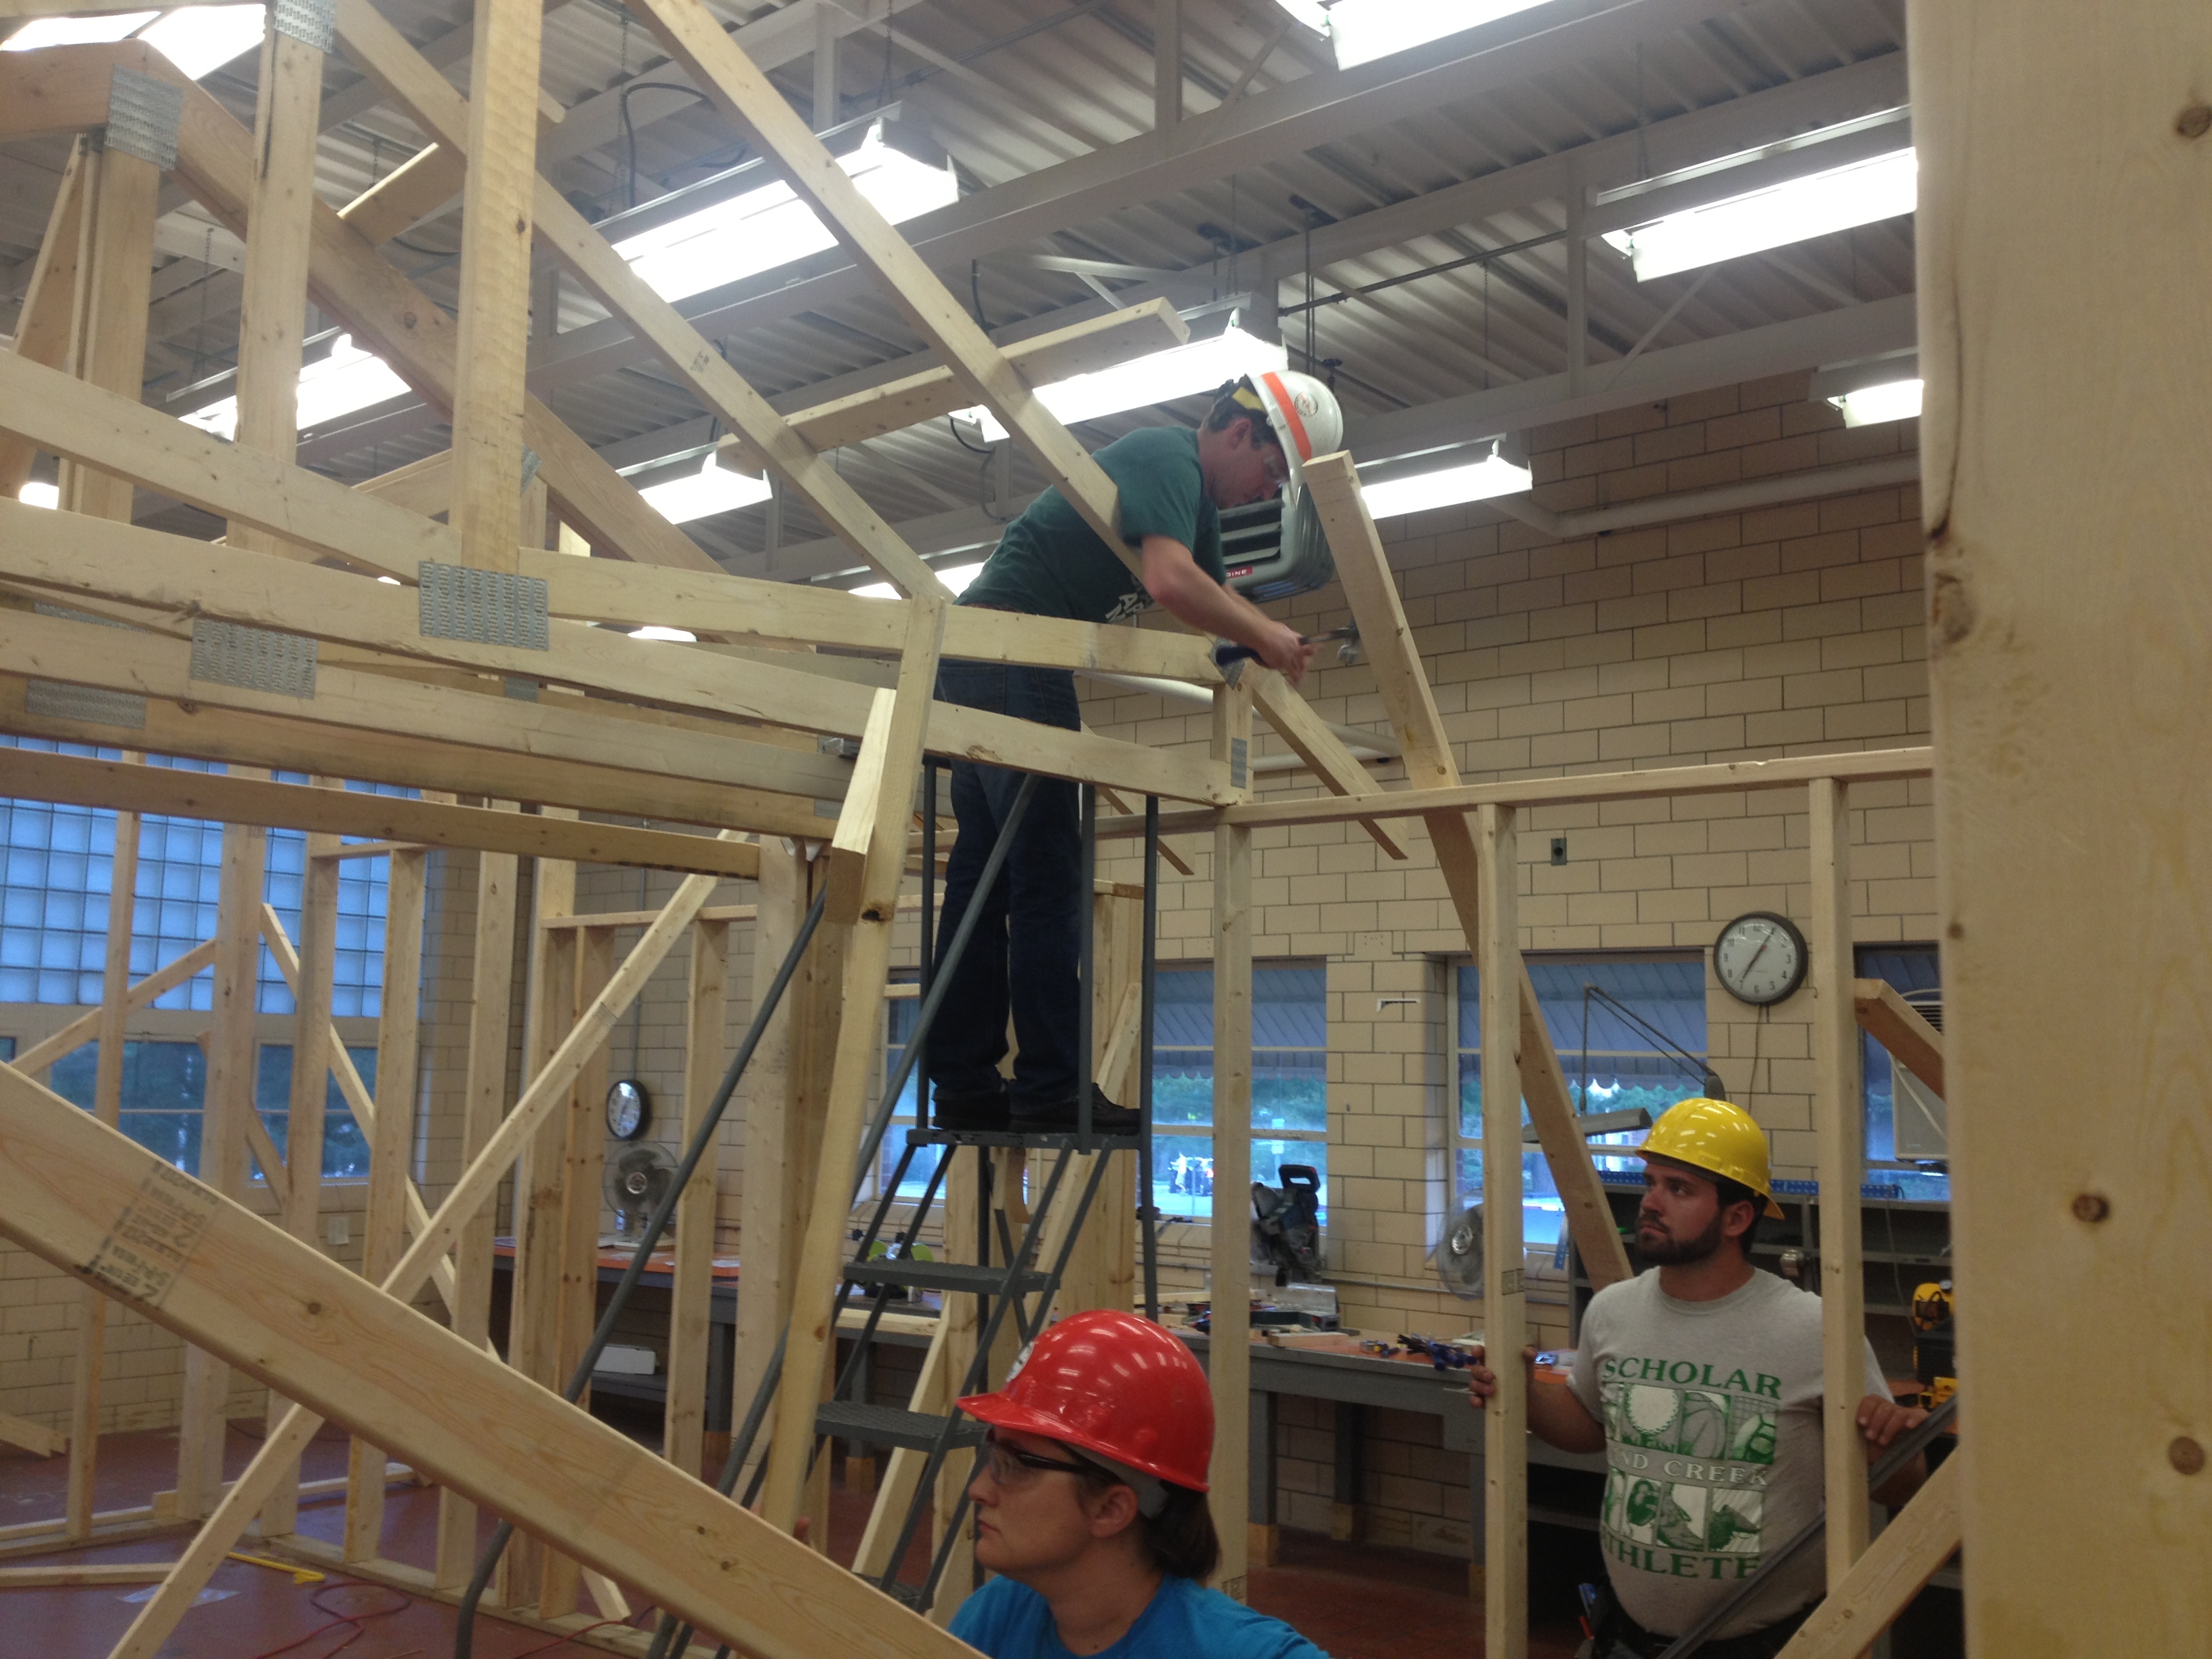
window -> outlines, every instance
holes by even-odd
[[[199,1043],[188,1041],[125,1041],[118,1127],[125,1135],[185,1172],[196,1174],[199,1169],[207,1077],[206,1057]],[[94,1107],[99,1046],[95,1042],[56,1060],[51,1069],[51,1085],[55,1092],[88,1111]]]
[[[885,1084],[901,1063],[914,1030],[921,1006],[918,982],[895,983],[886,1005]],[[904,1084],[880,1153],[878,1183],[890,1181],[910,1135],[918,1124],[919,1068]],[[919,1147],[898,1188],[900,1196],[920,1199],[942,1156],[942,1147]],[[880,1091],[870,1104],[880,1105]]]
[[[1941,1134],[1932,1131],[1929,1116],[1907,1100],[1904,1150],[1899,1152],[1898,1091],[1913,1091],[1932,1103],[1936,1098],[1913,1078],[1901,1084],[1887,1048],[1862,1031],[1866,1158],[1869,1185],[1894,1183],[1905,1199],[1948,1200],[1950,1182]],[[1885,980],[1941,1030],[1942,1013],[1939,951],[1935,944],[1862,946],[1856,951],[1856,971],[1860,977]]]
[[[1705,970],[1702,954],[1667,952],[1573,958],[1530,957],[1529,973],[1577,1113],[1593,1114],[1642,1108],[1655,1117],[1677,1101],[1704,1094],[1706,1059]],[[1481,1051],[1478,969],[1464,965],[1455,974],[1458,1095],[1454,1139],[1459,1200],[1470,1205],[1480,1198],[1482,1177]],[[1564,1206],[1541,1152],[1531,1145],[1522,1157],[1523,1231],[1527,1243],[1554,1245],[1559,1267],[1565,1266]],[[1598,1142],[1600,1168],[1641,1170],[1640,1160],[1603,1157]],[[1607,1142],[1641,1138],[1624,1134],[1603,1138]]]
[[[1314,963],[1256,966],[1253,973],[1252,1162],[1249,1179],[1279,1186],[1284,1163],[1312,1165],[1322,1178],[1322,1215],[1327,1205],[1326,1087],[1326,966]],[[1155,1205],[1164,1216],[1210,1216],[1213,1189],[1213,974],[1210,966],[1160,967],[1155,989],[1152,1179]]]
[[[323,1176],[325,1180],[366,1180],[369,1172],[370,1151],[367,1139],[333,1077],[327,1079],[326,1090]],[[291,1044],[262,1043],[258,1053],[255,1105],[280,1155],[289,1157],[289,1109],[294,1049]],[[346,1049],[368,1090],[374,1091],[377,1052],[374,1046],[348,1046]]]
[[[116,817],[111,811],[0,798],[0,842],[7,860],[0,875],[0,1002],[96,1005],[100,1000]],[[132,977],[143,978],[215,934],[216,924],[222,828],[221,824],[149,815],[143,820],[133,911]],[[380,1012],[383,926],[389,859],[347,860],[341,866],[333,1014],[374,1018]],[[268,835],[264,893],[297,941],[306,838],[298,831],[272,830]],[[157,1008],[206,1011],[212,1007],[212,973],[204,972],[156,1000]],[[289,991],[264,949],[257,1005],[264,1013],[289,1013],[295,1008]],[[115,759],[120,750],[0,736],[0,746]],[[220,770],[206,763],[151,756],[149,763],[195,771]],[[404,797],[417,793],[394,786],[352,784],[347,787]],[[279,774],[285,781],[305,781],[305,775]]]

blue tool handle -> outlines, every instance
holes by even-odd
[[[1224,641],[1217,644],[1213,650],[1212,658],[1217,666],[1224,669],[1232,663],[1245,659],[1259,659],[1260,653],[1252,647]]]

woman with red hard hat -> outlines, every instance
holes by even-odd
[[[959,1407],[990,1427],[969,1495],[975,1506],[975,1561],[998,1575],[960,1607],[951,1632],[994,1659],[1324,1659],[1319,1650],[1290,1627],[1202,1586],[1218,1562],[1219,1545],[1205,1497],[1214,1425],[1207,1376],[1184,1344],[1159,1326],[1129,1313],[1081,1312],[1054,1325],[1036,1340],[1000,1392],[961,1398]]]

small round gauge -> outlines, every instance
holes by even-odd
[[[1714,945],[1714,969],[1723,988],[1743,1002],[1760,1007],[1780,1002],[1798,991],[1805,978],[1810,956],[1803,933],[1788,918],[1771,912],[1748,912],[1723,927]]]
[[[612,1084],[608,1091],[605,1103],[606,1122],[610,1132],[617,1140],[635,1140],[644,1133],[650,1121],[651,1105],[649,1094],[642,1083],[635,1079],[623,1079]]]

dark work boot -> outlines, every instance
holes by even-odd
[[[974,1094],[951,1094],[939,1087],[935,1096],[933,1121],[935,1128],[955,1132],[1006,1132],[1009,1127],[1009,1094],[1004,1079],[996,1079],[996,1088]]]
[[[1056,1102],[1015,1104],[1012,1115],[1012,1127],[1024,1133],[1073,1133],[1079,1129],[1078,1099],[1073,1095]],[[1137,1109],[1115,1105],[1094,1083],[1091,1092],[1091,1126],[1094,1133],[1108,1135],[1135,1135],[1140,1127],[1140,1114]]]

